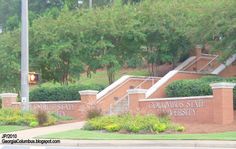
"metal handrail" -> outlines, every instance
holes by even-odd
[[[128,93],[127,93],[118,100],[114,103],[112,104],[110,104],[110,110],[111,112],[111,108],[112,108],[116,105],[121,101],[127,97],[128,95]],[[133,89],[136,89],[138,88],[145,83],[147,82],[145,81],[153,80],[156,78],[154,77],[149,77],[147,78],[137,86]],[[152,83],[153,83],[153,82],[152,81]]]
[[[131,77],[129,78],[117,86],[116,85],[116,89],[115,89],[114,89],[106,94],[100,98],[99,98],[97,102],[100,103],[98,102],[102,101],[102,99],[103,99],[107,96],[111,94],[116,91],[117,88],[121,86],[127,82],[135,78],[140,78],[138,77]],[[150,77],[148,78],[154,78],[152,79],[158,78],[160,77]],[[146,80],[145,78],[144,81]],[[141,79],[142,79],[142,78],[141,77]]]
[[[184,71],[186,70],[190,67],[196,62],[202,58],[200,57],[199,57],[192,62],[186,67],[182,70]]]
[[[206,56],[215,57],[219,55],[209,54],[202,53],[201,55],[204,56]]]
[[[205,65],[199,70],[197,71],[200,72],[203,70],[209,65],[216,59],[217,59],[219,55],[216,55],[214,58]]]

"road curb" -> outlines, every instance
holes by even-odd
[[[24,145],[43,146],[60,146],[79,147],[128,147],[200,147],[219,148],[223,148],[236,149],[236,141],[215,141],[187,140],[61,140],[61,143],[57,144],[12,144],[15,145]],[[8,144],[4,144],[0,143],[0,147],[2,145],[10,145]]]
[[[147,147],[152,146],[165,147],[201,147],[228,148],[236,148],[236,141],[203,141],[185,140],[186,141],[180,140],[157,140],[159,141],[153,140],[146,140],[148,141],[138,140],[99,140],[61,140],[61,144],[60,145],[66,146],[70,146],[89,147],[96,147],[113,146],[120,147],[124,146],[137,147]]]

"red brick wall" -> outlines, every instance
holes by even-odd
[[[72,117],[76,119],[80,119],[86,112],[83,108],[80,101],[67,101],[63,102],[57,101],[59,102],[30,102],[30,110],[33,110],[31,111],[36,112],[40,110],[48,112],[53,112],[63,116],[68,116]],[[16,108],[20,108],[20,102],[14,102],[11,107]]]
[[[236,61],[234,65],[227,66],[226,69],[223,70],[219,75],[223,77],[236,77]]]
[[[206,97],[198,98],[200,97],[196,97],[194,98],[182,99],[180,98],[171,100],[167,98],[166,99],[164,98],[156,100],[154,99],[150,100],[146,99],[146,101],[142,99],[139,103],[141,113],[145,114],[150,113],[157,115],[161,114],[166,113],[171,116],[171,119],[176,122],[201,123],[211,123],[213,120],[213,97]]]

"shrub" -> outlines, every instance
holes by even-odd
[[[98,108],[93,108],[89,110],[88,109],[86,117],[89,119],[90,119],[102,116],[102,110]]]
[[[181,80],[175,81],[169,85],[166,89],[167,96],[170,97],[178,97],[193,96],[210,95],[212,94],[212,90],[210,86],[211,83],[216,82],[236,82],[236,78],[224,78],[213,76],[208,76],[204,77],[200,78],[202,79],[190,80]]]
[[[106,130],[110,132],[116,132],[120,130],[121,128],[121,126],[117,124],[111,124],[107,126],[106,125],[105,130]]]
[[[236,77],[228,78],[223,78],[216,76],[207,76],[199,79],[193,80],[181,80],[175,81],[168,85],[165,91],[168,97],[180,97],[193,96],[197,96],[212,95],[212,90],[210,86],[211,83],[216,82],[229,82],[236,83]],[[236,86],[234,89],[234,107],[236,110]]]
[[[51,115],[48,115],[48,117],[47,121],[42,124],[43,126],[47,126],[56,124],[57,119]]]
[[[123,114],[125,115],[120,115],[106,116],[98,117],[88,120],[88,122],[84,125],[83,129],[88,130],[105,130],[110,132],[114,132],[118,131],[123,130],[127,132],[137,133],[140,132],[163,132],[171,128],[172,124],[169,118],[163,117],[164,118],[159,118],[153,115],[148,115],[144,116],[140,115],[132,116],[129,114]]]
[[[1,109],[0,112],[0,125],[25,125],[29,126],[31,122],[37,121],[37,119],[35,115],[33,113],[29,112],[23,112],[17,109]]]
[[[156,132],[160,132],[158,133],[166,131],[168,127],[167,126],[165,123],[158,123],[153,125],[153,130]]]
[[[211,87],[210,87],[208,82],[205,82],[201,80],[179,80],[170,84],[166,89],[166,93],[168,97],[177,97],[192,96],[196,96],[211,95],[212,93]]]
[[[179,132],[183,132],[185,129],[185,127],[183,126],[177,125],[175,128],[175,130]]]
[[[39,110],[36,115],[37,119],[39,123],[39,125],[42,125],[48,122],[49,118],[48,114],[44,111]]]
[[[36,127],[40,124],[36,121],[32,121],[29,126],[32,127]]]
[[[91,89],[97,90],[100,91],[105,88],[103,87],[105,86],[97,85],[79,85],[75,84],[69,85],[51,84],[47,85],[46,83],[46,85],[42,85],[37,87],[30,91],[30,101],[67,101],[78,100],[80,99],[80,95],[78,91],[82,90]]]

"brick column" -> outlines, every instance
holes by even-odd
[[[201,56],[202,52],[202,46],[200,45],[196,45],[194,50],[195,52],[196,59],[197,58],[199,58]]]
[[[4,94],[0,94],[0,96],[2,99],[2,108],[10,108],[13,102],[17,102],[17,98],[18,94],[14,93],[2,93]]]
[[[233,100],[233,89],[235,85],[236,84],[223,82],[221,83],[215,83],[211,84],[211,86],[213,90],[213,114],[214,122],[218,124],[228,124],[232,123],[234,119]]]
[[[82,119],[86,119],[87,113],[87,111],[92,109],[94,108],[98,108],[96,107],[97,105],[96,106],[97,99],[97,95],[98,91],[94,90],[82,90],[84,91],[79,91],[81,99],[81,104],[80,109],[81,107],[80,111],[81,109],[81,117]]]
[[[128,89],[129,104],[129,112],[132,114],[138,114],[136,113],[140,112],[139,104],[139,100],[141,99],[145,99],[145,94],[147,90],[145,89],[130,89],[129,91]]]

